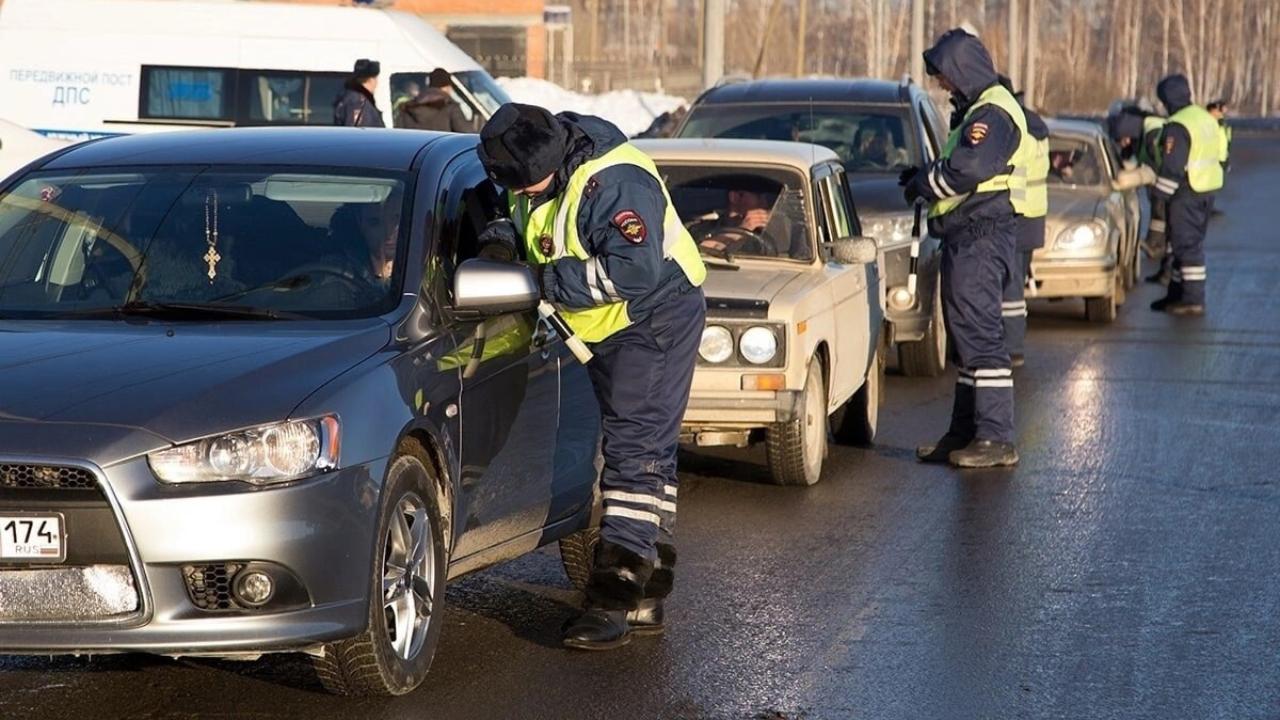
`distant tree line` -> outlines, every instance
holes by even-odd
[[[1186,73],[1200,103],[1223,97],[1231,101],[1234,114],[1274,115],[1280,100],[1280,0],[729,0],[726,27],[726,71],[731,74],[768,76],[806,74],[899,78],[911,68],[910,27],[912,2],[924,2],[926,44],[946,29],[966,24],[980,35],[991,50],[999,67],[1029,89],[1033,104],[1050,112],[1100,112],[1116,97],[1153,97],[1159,78],[1171,72]],[[573,0],[576,76],[598,89],[627,86],[695,94],[701,60],[702,0]],[[1011,49],[1018,62],[1010,62]]]

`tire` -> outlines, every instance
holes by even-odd
[[[595,548],[599,540],[599,527],[590,527],[563,538],[559,542],[559,548],[563,567],[572,585],[579,590],[585,590],[594,564],[594,558]]]
[[[886,351],[882,345],[876,351],[862,388],[857,391],[838,415],[835,425],[835,438],[838,443],[866,447],[873,445],[877,433],[879,410],[883,402],[883,395],[886,361]]]
[[[929,326],[921,341],[898,343],[899,362],[903,375],[910,377],[935,377],[941,375],[945,370],[947,354],[947,335],[943,315],[941,293],[940,280],[935,286]]]
[[[816,484],[819,480],[827,449],[828,424],[826,382],[821,363],[816,357],[810,360],[804,388],[799,401],[800,415],[787,422],[774,424],[766,430],[766,452],[772,479],[775,484],[809,486]]]
[[[424,681],[438,643],[444,616],[444,591],[447,563],[437,498],[437,479],[425,450],[414,440],[403,441],[389,468],[379,507],[375,552],[371,562],[368,629],[357,637],[325,645],[323,657],[313,658],[314,670],[325,689],[334,694],[360,696],[394,696],[409,693]],[[396,573],[398,563],[416,571]],[[388,577],[398,577],[399,581],[387,587]],[[419,562],[413,562],[414,548],[418,548]],[[385,598],[394,594],[397,599],[388,603]],[[406,626],[389,629],[389,623]]]
[[[1106,296],[1085,298],[1085,312],[1086,318],[1089,322],[1105,324],[1113,322],[1117,316],[1117,305],[1114,292]]]

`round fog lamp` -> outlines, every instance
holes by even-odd
[[[744,358],[749,362],[756,365],[768,363],[775,357],[778,345],[776,336],[770,328],[756,326],[749,329],[743,333],[740,342],[740,350]]]
[[[234,587],[235,596],[242,604],[252,607],[259,607],[267,603],[272,597],[274,593],[274,582],[268,574],[260,571],[247,571],[237,576]]]
[[[899,286],[891,289],[889,296],[889,304],[896,309],[905,309],[911,307],[914,301],[914,296],[906,286]]]
[[[704,360],[711,363],[723,363],[733,355],[734,344],[732,335],[728,329],[722,326],[711,325],[706,327],[703,331],[699,349],[699,353]]]

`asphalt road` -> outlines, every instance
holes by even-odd
[[[1280,239],[1274,217],[1280,180],[1280,141],[1240,137],[1235,146],[1235,168],[1209,238],[1209,316],[1180,320],[1146,310],[1158,288],[1145,285],[1110,328],[1086,324],[1081,303],[1035,304],[1026,366],[1016,374],[1021,466],[1013,471],[962,472],[916,464],[912,448],[944,431],[953,378],[925,382],[890,377],[879,446],[870,450],[833,448],[823,482],[809,490],[762,485],[759,456],[685,457],[679,531],[682,559],[668,634],[601,655],[560,650],[557,631],[576,601],[551,549],[466,579],[449,588],[447,626],[427,686],[395,701],[352,701],[323,695],[304,661],[290,657],[243,663],[114,656],[85,659],[0,658],[0,718],[610,718],[760,719],[931,718],[1280,718],[1280,545],[1276,537],[1280,515],[1280,372]]]

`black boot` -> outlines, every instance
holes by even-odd
[[[1174,304],[1174,300],[1167,296],[1151,303],[1150,309],[1157,312],[1165,312],[1170,306]]]
[[[943,464],[950,462],[949,457],[952,452],[966,447],[970,443],[967,439],[948,433],[941,438],[936,444],[920,446],[916,450],[917,457],[921,462]]]
[[[564,646],[575,649],[588,650],[609,650],[624,646],[630,642],[631,636],[630,627],[627,620],[628,612],[624,610],[607,610],[599,608],[589,608],[577,617],[567,622],[562,631],[562,642]]]
[[[963,449],[956,450],[950,453],[949,460],[952,465],[963,468],[985,468],[1017,465],[1019,459],[1015,446],[1010,443],[976,439]]]
[[[656,598],[641,600],[637,608],[626,613],[626,620],[633,635],[640,636],[661,635],[665,632],[664,617],[664,600]]]
[[[1205,309],[1203,304],[1196,304],[1180,302],[1170,303],[1164,307],[1164,311],[1171,315],[1180,316],[1200,316],[1204,315]]]
[[[636,608],[627,613],[627,620],[633,634],[638,636],[661,635],[665,631],[664,618],[664,600],[672,591],[674,580],[674,567],[677,557],[675,546],[664,541],[657,544],[658,562],[644,588],[644,597]]]

